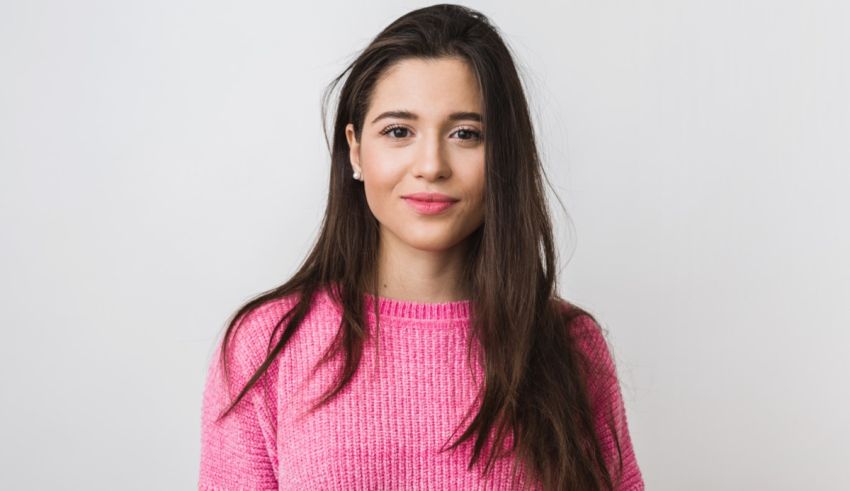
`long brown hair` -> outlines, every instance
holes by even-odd
[[[608,467],[594,428],[594,413],[586,384],[594,362],[581,354],[571,327],[579,316],[591,314],[561,299],[556,292],[556,253],[543,183],[543,174],[524,90],[511,54],[498,31],[482,13],[459,5],[439,4],[409,12],[388,25],[325,90],[322,102],[323,126],[329,96],[340,80],[348,73],[338,98],[330,146],[331,167],[327,203],[318,240],[296,273],[286,283],[256,296],[233,314],[223,338],[221,361],[227,378],[227,344],[244,317],[262,305],[293,294],[298,301],[279,320],[269,341],[267,356],[219,419],[227,416],[267,370],[302,323],[317,293],[325,287],[342,313],[338,334],[317,367],[344,353],[345,361],[337,380],[312,407],[311,412],[328,403],[350,382],[359,365],[365,339],[371,335],[364,315],[364,292],[377,297],[376,269],[379,246],[379,224],[367,205],[362,181],[352,179],[345,125],[352,122],[359,142],[374,84],[388,67],[406,58],[462,57],[475,74],[484,103],[485,153],[485,222],[469,236],[463,279],[471,286],[470,341],[480,343],[480,363],[485,374],[478,413],[448,451],[475,437],[470,469],[478,462],[492,434],[495,449],[501,449],[509,433],[513,440],[514,464],[521,463],[546,490],[614,489],[623,465]],[[491,450],[483,473],[487,473],[498,456]]]

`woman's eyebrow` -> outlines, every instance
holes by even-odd
[[[414,120],[418,120],[418,115],[410,111],[404,110],[394,110],[390,111],[385,111],[372,120],[371,124],[374,124],[382,119],[391,118]],[[483,118],[480,113],[474,112],[462,111],[452,113],[447,117],[448,121],[472,120],[473,121],[481,122]]]

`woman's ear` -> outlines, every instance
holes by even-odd
[[[349,147],[349,158],[353,171],[361,173],[359,157],[359,143],[356,139],[354,128],[352,123],[348,123],[345,129],[346,137]]]

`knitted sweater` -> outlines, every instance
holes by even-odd
[[[470,301],[421,303],[378,297],[380,316],[378,337],[380,359],[375,359],[374,338],[366,340],[360,366],[350,384],[327,405],[311,415],[304,412],[333,382],[342,357],[322,366],[311,378],[310,371],[334,338],[342,315],[325,293],[318,294],[304,322],[268,370],[228,417],[216,423],[215,416],[235,397],[264,358],[275,323],[294,303],[290,297],[266,303],[243,320],[228,344],[230,384],[225,386],[219,364],[220,340],[209,364],[202,402],[199,490],[273,489],[288,490],[495,490],[518,489],[511,479],[511,459],[500,458],[485,477],[480,476],[486,452],[476,468],[467,470],[474,441],[468,441],[453,451],[439,452],[443,445],[453,443],[472,419],[459,426],[477,395],[482,371],[467,362],[466,342],[469,335]],[[615,377],[590,382],[591,399],[596,407],[614,411],[624,466],[620,490],[644,490],[643,480],[632,448],[620,387]],[[579,345],[613,374],[614,364],[600,329],[587,315],[577,319]],[[617,453],[612,434],[597,412],[597,429],[610,466]],[[364,297],[370,329],[374,328],[373,296]],[[526,477],[519,467],[519,478]]]

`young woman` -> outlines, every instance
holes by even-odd
[[[300,269],[289,281],[253,299],[235,313],[209,367],[203,402],[199,489],[357,490],[362,489],[448,489],[643,490],[643,482],[631,444],[622,397],[610,351],[593,316],[557,296],[555,250],[534,135],[524,92],[510,53],[494,27],[483,14],[457,5],[437,5],[409,12],[385,28],[329,88],[350,72],[340,92],[333,128],[328,202],[319,238]]]

